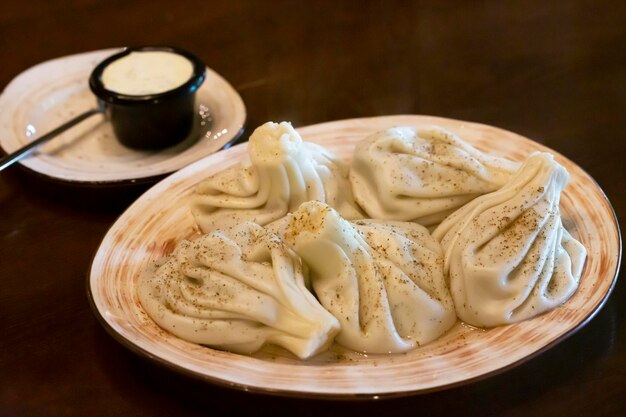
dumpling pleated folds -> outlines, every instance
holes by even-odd
[[[438,338],[455,323],[456,319],[452,302],[444,280],[441,248],[424,227],[414,223],[362,220],[352,223],[342,218],[335,210],[320,202],[312,201],[302,205],[298,210],[289,216],[284,232],[284,240],[303,260],[310,270],[312,288],[320,302],[341,323],[341,330],[335,339],[338,343],[352,350],[369,353],[383,353],[404,352]]]
[[[192,241],[182,240],[173,253],[152,271],[143,277],[139,290],[140,300],[146,312],[159,326],[185,340],[234,352],[247,354],[258,351],[266,342],[281,346],[300,358],[305,359],[327,349],[339,330],[339,322],[324,309],[306,287],[307,278],[299,258],[276,236],[256,224],[246,222],[228,231],[216,231]]]
[[[577,288],[586,257],[586,250],[563,226],[559,208],[560,195],[569,178],[568,172],[547,153],[535,153],[529,157],[511,181],[497,191],[478,197],[452,214],[434,230],[433,236],[441,242],[445,256],[445,270],[449,277],[449,285],[459,318],[469,324],[481,327],[492,327],[516,322],[536,316],[565,302]]]
[[[252,221],[261,225],[267,224],[284,216],[289,212],[294,211],[301,203],[311,200],[321,201],[335,208],[345,217],[350,219],[363,218],[364,214],[355,202],[350,187],[348,176],[348,166],[329,151],[319,145],[305,142],[291,125],[286,122],[278,123],[268,122],[255,130],[251,136],[248,145],[249,161],[236,164],[206,179],[198,185],[192,204],[192,213],[201,230],[206,233],[216,229],[232,227],[244,221]]]
[[[426,226],[437,224],[453,211],[477,196],[499,189],[510,179],[520,164],[480,152],[453,133],[437,126],[419,127],[395,127],[369,136],[356,146],[350,172],[350,179],[356,200],[371,218],[414,221]]]

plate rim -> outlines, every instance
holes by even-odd
[[[86,186],[103,187],[134,185],[156,182],[198,161],[196,160],[176,168],[161,173],[130,178],[125,178],[98,180],[85,180],[78,178],[67,178],[50,174],[34,168],[25,163],[25,160],[18,160],[14,165],[27,172],[36,176],[56,183],[79,186]],[[206,66],[207,77],[211,76],[223,84],[240,107],[241,113],[237,112],[234,117],[236,131],[233,132],[232,137],[227,140],[221,148],[200,158],[202,159],[232,146],[243,134],[247,125],[248,117],[246,105],[239,93],[229,81],[211,67]],[[21,78],[27,76],[32,72],[38,71],[49,65],[58,65],[66,59],[74,59],[85,58],[89,55],[105,54],[112,54],[126,47],[111,47],[75,53],[49,59],[35,64],[25,69],[13,77],[0,92],[0,102],[10,86],[17,82],[21,82]],[[12,151],[7,151],[0,138],[0,150],[7,155]],[[238,122],[237,118],[241,118],[241,122]],[[19,108],[19,103],[15,108]]]
[[[295,389],[279,389],[240,383],[195,371],[155,355],[117,332],[101,313],[94,299],[92,288],[92,276],[94,265],[103,243],[122,216],[147,195],[158,192],[157,188],[167,181],[176,181],[178,175],[182,176],[193,170],[195,165],[200,165],[205,159],[225,150],[221,150],[206,156],[167,176],[144,192],[120,214],[107,230],[96,250],[89,266],[85,282],[86,292],[90,307],[99,322],[113,339],[142,359],[146,359],[168,370],[205,382],[241,391],[281,397],[340,400],[380,400],[433,393],[458,387],[481,381],[506,372],[533,359],[569,338],[589,323],[605,305],[615,287],[620,270],[622,255],[622,243],[621,230],[615,210],[603,189],[589,173],[577,164],[559,152],[531,139],[506,129],[477,122],[428,115],[406,114],[394,114],[381,116],[350,118],[329,121],[298,127],[297,131],[338,123],[359,123],[396,117],[412,117],[416,116],[450,121],[494,128],[511,133],[527,141],[545,148],[576,166],[591,180],[603,198],[603,202],[609,210],[613,221],[612,225],[617,245],[617,258],[609,287],[597,304],[577,324],[549,343],[509,364],[475,376],[431,387],[412,390],[368,393],[357,393],[306,391]],[[247,143],[241,143],[231,148],[244,147]]]

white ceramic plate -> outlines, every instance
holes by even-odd
[[[574,163],[553,151],[557,161],[569,169],[571,180],[560,199],[565,226],[589,251],[579,290],[567,303],[546,314],[517,324],[485,330],[475,329],[458,323],[440,339],[405,354],[382,356],[366,356],[348,352],[337,347],[308,361],[301,361],[277,348],[269,349],[251,357],[216,350],[184,341],[162,330],[144,313],[137,296],[137,283],[142,272],[150,262],[170,253],[179,240],[198,234],[188,207],[188,199],[197,183],[206,177],[246,157],[246,143],[210,156],[166,178],[143,195],[119,218],[106,235],[93,261],[88,286],[92,305],[99,319],[114,337],[135,351],[168,366],[203,379],[249,390],[261,390],[285,395],[340,396],[387,396],[435,390],[472,381],[514,366],[552,346],[588,322],[604,303],[614,284],[621,254],[619,231],[611,205],[593,179]],[[371,133],[397,125],[438,124],[456,133],[480,149],[521,161],[533,150],[551,151],[546,147],[513,133],[489,126],[447,119],[418,116],[390,116],[332,122],[297,129],[306,140],[322,144],[348,161],[356,143]]]
[[[227,81],[208,67],[205,81],[199,89],[196,98],[196,118],[194,130],[186,140],[172,147],[158,151],[137,151],[122,146],[115,138],[110,123],[101,115],[94,116],[56,138],[21,161],[22,165],[35,172],[58,180],[81,183],[109,183],[130,182],[168,174],[221,149],[233,141],[241,134],[246,116],[246,111],[241,97]],[[16,150],[78,114],[95,107],[96,101],[88,86],[88,79],[95,65],[121,49],[116,48],[68,56],[41,63],[23,72],[10,82],[0,97],[0,145],[7,154]]]

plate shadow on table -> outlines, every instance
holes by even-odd
[[[20,165],[8,167],[1,174],[3,180],[12,184],[12,189],[19,189],[22,197],[34,199],[41,203],[53,206],[67,206],[82,212],[87,211],[91,212],[119,214],[143,193],[157,182],[163,179],[166,175],[138,180],[115,183],[87,183],[59,181],[30,170]]]

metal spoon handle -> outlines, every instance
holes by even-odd
[[[104,113],[104,108],[100,107],[98,108],[89,110],[81,114],[61,125],[37,139],[16,151],[10,154],[0,158],[0,171],[26,156],[34,148],[42,144],[47,142],[58,135],[88,118],[96,114]]]

